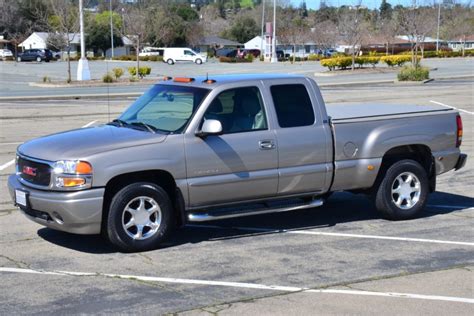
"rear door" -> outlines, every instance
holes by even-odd
[[[276,121],[275,133],[278,143],[278,170],[279,174],[278,195],[288,195],[304,193],[318,193],[327,189],[331,180],[332,170],[332,138],[328,123],[323,121],[323,115],[319,109],[325,104],[319,104],[314,92],[314,88],[305,78],[297,78],[287,82],[280,80],[266,82],[267,90],[273,102]]]
[[[215,204],[249,200],[276,195],[278,182],[276,138],[268,122],[268,118],[261,91],[262,84],[256,81],[255,85],[244,87],[229,88],[222,91],[217,91],[201,117],[197,118],[199,122],[197,126],[191,127],[191,131],[185,135],[186,164],[188,180],[189,203],[193,207]],[[223,127],[223,134],[218,136],[196,137],[195,133],[205,119],[219,120]]]

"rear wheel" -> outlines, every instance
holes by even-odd
[[[41,57],[37,56],[39,57],[36,57],[36,61],[39,62],[43,61],[42,60]]]
[[[17,57],[17,61],[20,62],[22,61],[22,58],[21,57]]]
[[[417,162],[413,160],[402,160],[390,166],[376,191],[375,202],[377,210],[381,212],[384,217],[393,220],[401,220],[414,218],[422,211],[426,204],[429,190],[429,180],[425,169]]]
[[[156,248],[165,240],[173,228],[173,210],[171,202],[167,193],[160,187],[153,183],[142,182],[131,184],[125,187],[115,194],[111,202],[107,218],[106,231],[106,236],[112,244],[122,251],[130,252],[137,251],[142,251]]]
[[[167,64],[172,65],[174,64],[174,61],[172,59],[168,59],[167,62]]]

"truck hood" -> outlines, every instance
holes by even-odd
[[[54,134],[31,140],[19,146],[18,151],[19,153],[30,157],[52,161],[72,159],[79,159],[103,152],[129,147],[163,142],[166,138],[166,135],[128,128],[109,125],[102,125],[94,127],[84,128]]]

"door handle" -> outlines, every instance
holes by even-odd
[[[274,141],[270,140],[261,140],[263,141],[259,141],[259,148],[263,150],[270,150],[275,148],[275,144]]]

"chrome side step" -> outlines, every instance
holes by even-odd
[[[265,208],[252,211],[248,211],[220,212],[195,212],[187,214],[187,218],[189,222],[200,222],[217,220],[233,218],[266,214],[291,211],[300,210],[322,206],[324,203],[324,199],[316,199],[308,203],[289,206],[283,207],[269,208]]]

